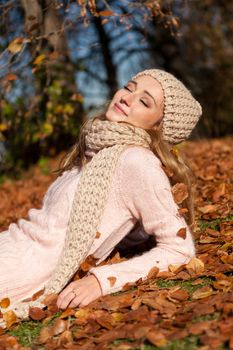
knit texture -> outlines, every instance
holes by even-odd
[[[132,78],[135,79],[145,75],[153,77],[161,84],[164,95],[164,112],[162,124],[162,129],[163,139],[169,143],[173,144],[177,144],[186,139],[187,139],[198,121],[202,113],[202,109],[199,103],[192,95],[182,82],[169,73],[159,69],[149,69],[138,73]]]
[[[133,127],[129,125],[95,119],[90,121],[86,125],[86,135],[85,139],[87,149],[96,153],[88,164],[84,167],[74,198],[70,217],[68,225],[64,247],[55,270],[49,282],[45,287],[44,294],[35,301],[29,302],[22,302],[2,311],[3,313],[12,308],[19,318],[27,318],[29,307],[44,307],[43,302],[44,296],[53,293],[58,293],[62,290],[72,277],[86,257],[95,238],[98,227],[105,208],[113,174],[119,157],[123,150],[130,146],[141,146],[146,148],[150,148],[151,137],[142,129]]]

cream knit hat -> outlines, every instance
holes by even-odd
[[[198,102],[191,94],[189,90],[184,86],[182,82],[169,73],[159,69],[149,69],[138,73],[132,78],[135,79],[141,76],[146,75],[153,77],[161,84],[164,95],[164,110],[162,126],[163,139],[172,144],[177,144],[186,139],[187,139],[198,121],[202,113],[201,105]]]

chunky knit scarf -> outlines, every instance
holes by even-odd
[[[23,302],[13,305],[13,309],[17,316],[21,318],[27,318],[29,307],[45,307],[42,303],[44,296],[53,293],[59,293],[69,281],[78,269],[80,265],[86,257],[95,238],[97,230],[105,208],[112,179],[118,159],[123,150],[130,146],[140,146],[149,148],[151,140],[149,135],[143,129],[137,128],[125,123],[121,123],[106,121],[97,119],[88,121],[85,127],[85,141],[87,150],[94,155],[89,163],[82,169],[82,173],[75,193],[68,225],[64,247],[54,272],[46,286],[44,293],[40,298],[35,301],[29,302]]]

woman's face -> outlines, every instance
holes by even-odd
[[[155,129],[161,120],[163,115],[164,100],[162,87],[157,80],[149,76],[142,76],[134,80],[131,80],[121,89],[116,92],[107,110],[106,115],[107,120],[116,122],[125,121],[138,127],[145,129]]]

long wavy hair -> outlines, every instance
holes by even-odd
[[[188,196],[182,203],[180,207],[185,208],[184,212],[187,210],[184,214],[191,228],[194,223],[194,210],[193,199],[192,182],[193,176],[191,171],[181,156],[174,152],[174,148],[162,139],[161,126],[157,130],[146,130],[152,139],[150,147],[151,151],[159,158],[165,171],[169,178],[171,186],[175,185],[177,183],[183,183],[187,186]],[[60,174],[67,170],[70,170],[75,167],[81,167],[88,163],[89,157],[85,154],[86,150],[85,137],[86,133],[85,128],[87,121],[81,127],[78,141],[65,156],[61,159],[58,171]],[[103,112],[91,119],[107,120],[104,112]]]

